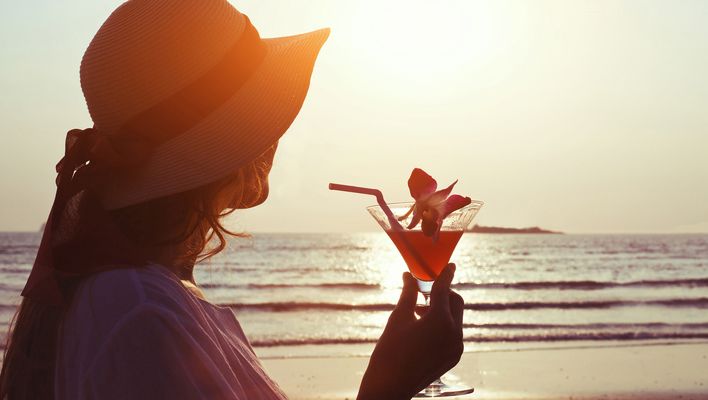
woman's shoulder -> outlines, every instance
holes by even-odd
[[[156,300],[156,296],[165,295],[173,297],[180,297],[187,293],[175,274],[165,267],[158,264],[149,264],[144,266],[122,266],[109,269],[95,274],[84,280],[77,289],[75,296],[79,298],[86,297],[107,300],[109,304],[114,305],[122,303],[126,305],[139,304]]]
[[[165,267],[155,264],[145,266],[135,267],[119,267],[97,273],[81,282],[77,288],[66,316],[66,323],[84,326],[89,325],[100,332],[95,333],[106,333],[128,316],[142,308],[146,308],[180,316],[189,316],[193,314],[190,310],[194,305],[195,299],[182,285],[177,277]]]

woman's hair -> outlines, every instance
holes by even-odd
[[[138,246],[158,251],[162,248],[180,247],[185,264],[172,267],[181,279],[193,280],[192,275],[194,260],[202,261],[217,254],[226,247],[226,236],[246,236],[226,229],[219,220],[239,208],[247,208],[257,204],[267,190],[265,182],[273,154],[267,151],[264,155],[237,170],[234,174],[196,189],[152,200],[110,212],[119,229]],[[57,341],[61,322],[67,306],[50,306],[31,298],[24,297],[9,325],[0,380],[0,399],[53,399]],[[224,193],[229,193],[231,198],[224,198]],[[212,246],[215,238],[219,242]]]

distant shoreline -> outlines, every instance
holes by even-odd
[[[466,231],[471,232],[480,233],[503,234],[565,234],[562,232],[543,229],[539,227],[513,228],[503,227],[487,226],[475,225],[470,229]]]

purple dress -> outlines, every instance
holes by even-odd
[[[111,399],[204,399],[279,400],[287,398],[279,387],[268,377],[230,308],[219,307],[197,297],[183,286],[177,276],[164,266],[152,264],[142,268],[121,268],[99,273],[81,283],[60,329],[55,380],[56,400]]]

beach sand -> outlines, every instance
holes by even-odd
[[[570,347],[541,346],[520,350],[495,350],[467,351],[454,371],[461,382],[469,383],[476,389],[474,395],[463,397],[471,399],[681,399],[708,399],[708,342],[692,343],[675,343],[629,344],[625,343],[598,345],[597,343],[575,344]],[[264,354],[263,364],[292,400],[327,399],[354,399],[362,375],[368,361],[366,356],[346,357],[308,357],[303,355],[292,358],[271,358]]]

